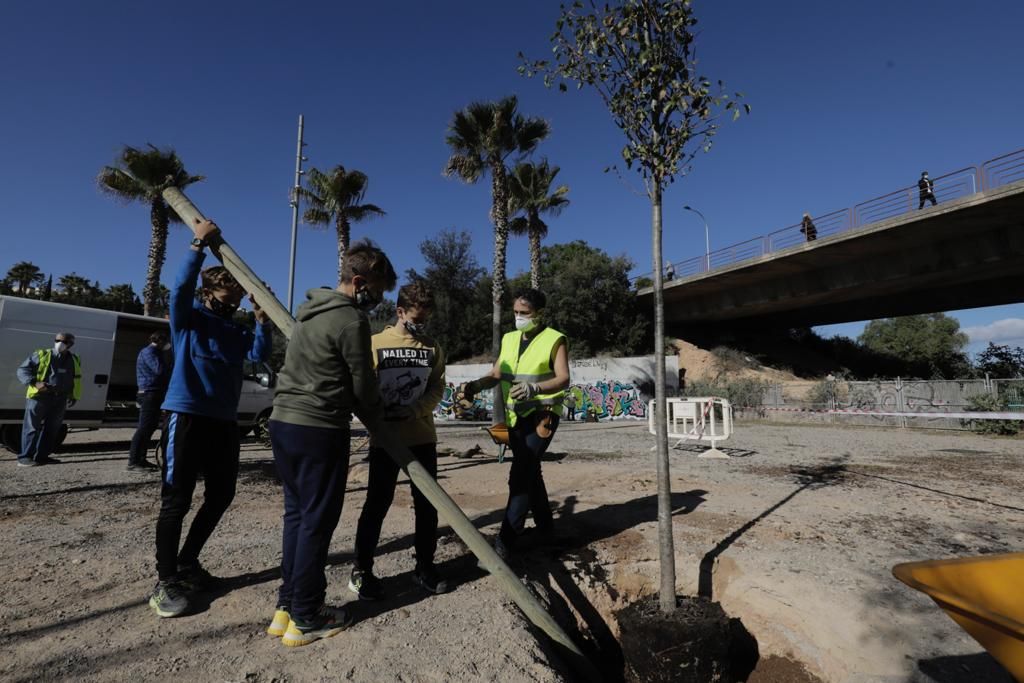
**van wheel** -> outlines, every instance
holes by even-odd
[[[20,454],[21,450],[21,440],[22,424],[12,424],[0,427],[0,440],[5,448],[9,451],[16,454]]]

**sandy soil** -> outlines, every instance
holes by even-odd
[[[153,580],[153,532],[158,503],[158,478],[125,471],[128,430],[71,433],[59,465],[19,470],[9,452],[0,456],[0,563],[5,573],[0,589],[1,680],[360,681],[561,681],[568,672],[445,526],[437,558],[457,587],[447,595],[430,597],[412,585],[412,496],[401,486],[384,530],[377,568],[390,595],[384,602],[356,604],[357,624],[338,637],[290,652],[262,631],[274,611],[282,501],[269,452],[252,442],[243,446],[243,468],[235,501],[205,550],[204,564],[232,583],[183,619],[159,620],[144,603]],[[693,445],[672,452],[674,535],[680,593],[710,595],[757,638],[761,661],[751,681],[1009,681],[988,655],[927,599],[891,578],[891,565],[904,561],[1017,550],[1024,547],[1024,505],[1020,501],[1024,441],[964,434],[820,426],[741,423],[726,450],[736,457],[727,461],[696,459]],[[600,648],[604,666],[615,660],[616,610],[657,589],[658,577],[653,442],[642,424],[564,424],[556,437],[544,475],[565,543],[556,549],[528,544],[515,566],[560,614],[577,621],[584,636]],[[441,448],[461,452],[479,443],[485,453],[468,458],[442,457],[441,483],[484,532],[495,533],[505,500],[508,462],[496,463],[496,449],[474,425],[441,426]],[[347,588],[354,528],[365,491],[366,467],[356,453],[341,523],[331,549],[328,596],[336,603],[352,601]]]

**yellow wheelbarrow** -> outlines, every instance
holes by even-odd
[[[916,562],[896,565],[892,570],[895,577],[909,586],[926,594],[1012,674],[1017,681],[1024,681],[1024,552],[957,559]]]

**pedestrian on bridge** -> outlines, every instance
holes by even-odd
[[[805,212],[802,219],[800,231],[804,235],[806,242],[815,241],[817,236],[817,230],[809,214]]]
[[[670,261],[666,260],[665,269],[665,278],[668,282],[675,278],[675,272],[674,267]]]
[[[918,183],[919,193],[919,210],[923,208],[926,201],[930,200],[934,207],[937,203],[933,190],[934,188],[934,183],[929,177],[928,172],[924,170]]]

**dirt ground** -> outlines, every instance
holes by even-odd
[[[208,598],[192,616],[161,621],[145,605],[154,581],[153,538],[159,491],[158,477],[125,471],[128,430],[71,433],[56,466],[17,469],[13,454],[0,455],[0,633],[4,641],[1,680],[392,681],[562,681],[569,677],[565,667],[443,523],[437,560],[456,588],[443,596],[428,596],[412,585],[412,497],[402,485],[385,526],[376,568],[390,596],[384,602],[355,604],[357,624],[333,639],[290,651],[263,631],[273,613],[278,577],[281,496],[269,451],[247,442],[236,499],[203,554],[206,567],[231,583]],[[803,425],[741,423],[724,447],[732,460],[698,460],[693,444],[672,452],[674,535],[680,595],[709,595],[756,638],[760,659],[750,681],[1009,681],[1008,675],[926,597],[892,579],[891,566],[904,561],[1020,550],[1024,545],[1024,505],[1020,498],[1024,441],[956,433]],[[614,613],[658,587],[654,461],[646,425],[622,422],[596,425],[562,423],[544,473],[564,544],[554,549],[529,543],[514,566],[565,618],[574,619],[605,672],[621,664]],[[441,457],[440,482],[487,536],[496,532],[506,497],[507,462],[497,463],[496,449],[475,425],[441,425],[440,448],[461,452],[479,443],[484,452],[469,458]],[[355,453],[345,508],[330,554],[328,598],[335,603],[352,603],[347,587],[355,523],[365,495],[366,466]]]

